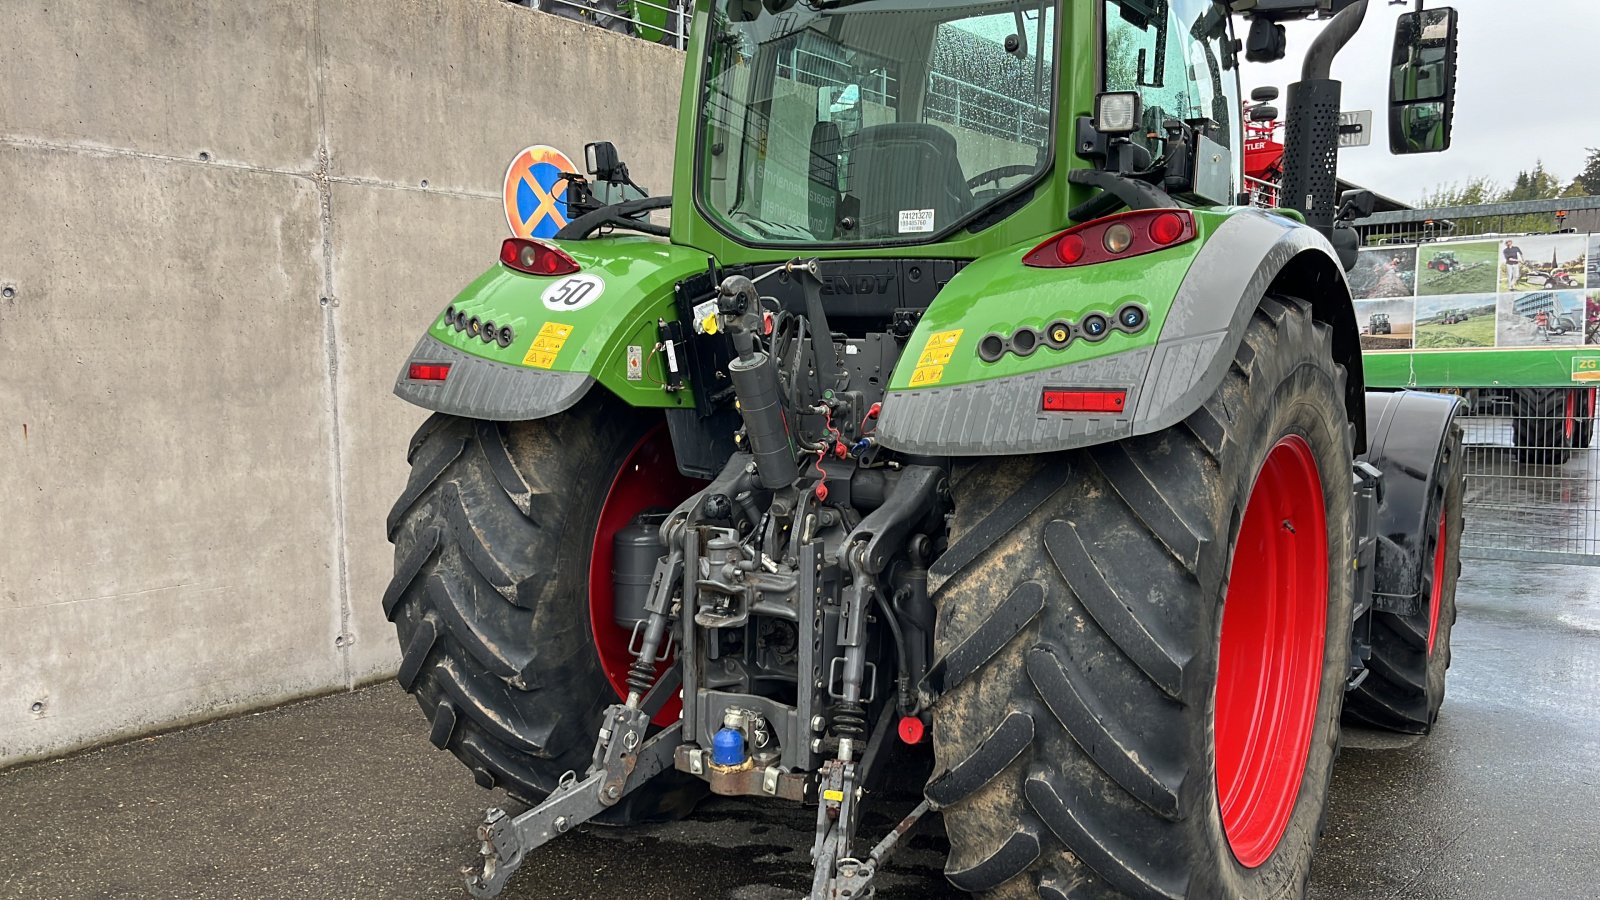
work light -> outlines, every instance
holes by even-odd
[[[1095,126],[1101,133],[1118,135],[1132,133],[1139,125],[1141,109],[1140,96],[1135,92],[1108,92],[1097,95],[1095,105]]]

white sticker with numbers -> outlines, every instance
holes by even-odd
[[[921,210],[903,210],[899,212],[899,233],[932,233],[935,229],[935,209],[923,209]]]
[[[598,276],[590,274],[574,274],[561,279],[553,284],[543,292],[542,299],[543,305],[552,311],[567,312],[583,309],[600,298],[605,288],[605,282]]]

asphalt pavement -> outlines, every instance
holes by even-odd
[[[465,769],[426,742],[427,725],[409,697],[385,684],[0,773],[0,898],[238,898],[252,900],[463,898],[457,869],[474,857],[473,827],[486,806],[505,803],[503,795],[477,789]],[[1468,560],[1461,584],[1449,693],[1438,728],[1425,740],[1348,731],[1309,896],[1315,900],[1413,898],[1475,900],[1593,900],[1600,895],[1600,569]],[[808,881],[812,810],[786,805],[717,799],[684,823],[627,830],[584,827],[537,852],[512,882],[507,898],[607,898],[627,896],[692,900],[775,900],[797,896]],[[939,874],[946,846],[936,821],[923,826],[891,863],[883,899],[956,897]],[[881,835],[916,795],[903,789],[869,818],[864,831]]]

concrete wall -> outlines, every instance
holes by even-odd
[[[506,230],[499,195],[506,162],[526,144],[551,143],[578,157],[586,140],[613,139],[641,183],[667,190],[682,54],[495,0],[262,0],[240,5],[168,0],[7,0],[0,48],[0,765],[387,676],[398,655],[379,602],[392,565],[382,522],[404,482],[407,437],[425,415],[391,395],[392,379],[417,336],[460,287],[492,263]]]

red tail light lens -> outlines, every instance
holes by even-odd
[[[429,363],[418,363],[414,362],[409,365],[408,378],[417,381],[442,382],[446,380],[451,368],[451,364]]]
[[[1186,210],[1157,209],[1126,212],[1079,225],[1047,240],[1028,253],[1023,260],[1024,265],[1041,268],[1058,268],[1092,264],[1150,253],[1193,240],[1197,234],[1192,214]]]
[[[1186,228],[1185,219],[1175,213],[1167,212],[1159,215],[1152,219],[1149,225],[1149,234],[1152,241],[1163,246],[1171,245],[1183,238]]]
[[[543,241],[509,237],[503,242],[500,257],[501,262],[508,267],[527,274],[542,276],[556,276],[573,274],[580,271],[580,266],[572,257],[557,247]]]
[[[1126,390],[1088,390],[1044,389],[1042,396],[1042,409],[1051,412],[1093,412],[1120,413],[1124,411],[1126,403]]]

